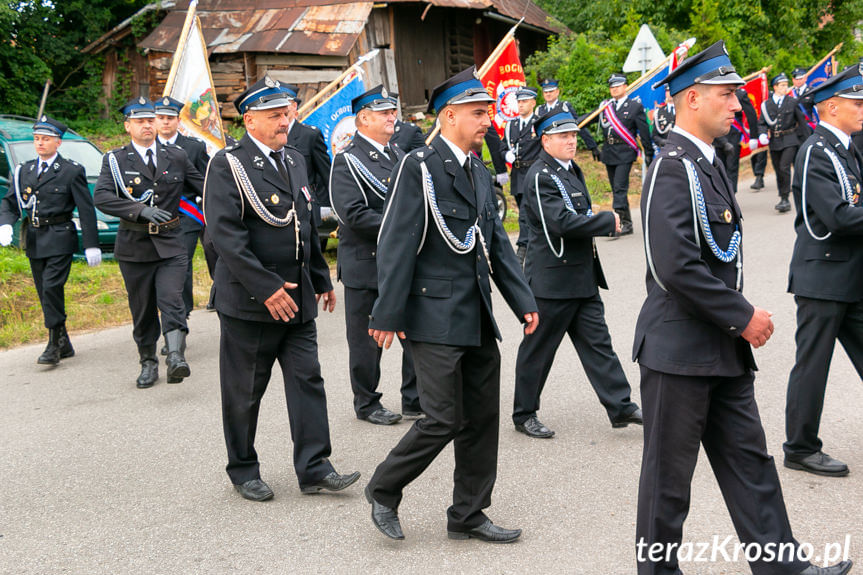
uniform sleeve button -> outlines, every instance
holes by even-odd
[[[422,293],[427,293],[427,289],[428,288],[424,287],[420,289]]]
[[[371,254],[373,257],[376,256],[376,252],[374,251],[372,251]]]

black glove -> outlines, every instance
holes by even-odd
[[[140,217],[154,224],[161,224],[169,221],[173,218],[170,212],[154,207],[144,207],[140,213]]]
[[[595,147],[590,150],[595,161],[600,162],[600,151],[598,147],[599,146]]]

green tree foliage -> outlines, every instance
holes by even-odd
[[[664,51],[668,53],[679,43],[690,37],[696,38],[695,52],[719,40],[725,40],[733,63],[743,75],[772,64],[771,74],[782,71],[789,73],[796,66],[811,67],[837,44],[843,42],[843,48],[838,55],[841,65],[853,63],[863,54],[863,44],[856,40],[855,30],[863,26],[863,0],[602,0],[536,0],[539,5],[571,29],[573,33],[553,38],[547,51],[534,54],[526,63],[526,69],[535,83],[537,77],[555,76],[562,82],[562,96],[573,102],[578,111],[593,109],[607,94],[605,81],[612,72],[619,71],[642,23],[648,24]]]
[[[147,4],[147,0],[0,0],[0,112],[33,115],[37,112],[45,80],[52,81],[47,109],[67,121],[88,118],[98,109],[95,103],[101,92],[101,72],[104,64],[100,58],[83,54],[81,50],[123,20]]]

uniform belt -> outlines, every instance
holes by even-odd
[[[149,223],[143,224],[131,222],[124,220],[120,220],[120,228],[133,231],[149,233],[151,235],[156,235],[171,230],[180,226],[180,221],[178,216],[167,222],[161,224]]]
[[[776,137],[780,137],[785,135],[792,134],[796,132],[796,128],[791,128],[793,129],[781,130],[774,130],[773,132],[773,136]]]
[[[531,167],[536,160],[517,160],[513,164],[513,168],[520,169],[526,169]]]
[[[71,213],[55,216],[45,217],[40,217],[36,215],[32,215],[30,218],[30,224],[32,227],[39,228],[45,226],[60,224],[71,221],[72,217]]]

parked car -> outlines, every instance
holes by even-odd
[[[0,197],[5,197],[9,190],[12,171],[19,164],[36,158],[36,152],[33,143],[32,127],[36,120],[28,117],[0,114]],[[75,161],[84,166],[91,195],[100,172],[103,154],[94,144],[70,129],[65,135],[58,151],[65,158]],[[117,217],[105,214],[96,209],[99,244],[103,254],[112,254],[120,221]],[[12,244],[19,247],[24,240],[20,220],[16,225]],[[73,221],[79,232],[79,249],[76,256],[83,257],[83,249],[77,210],[73,214]]]

